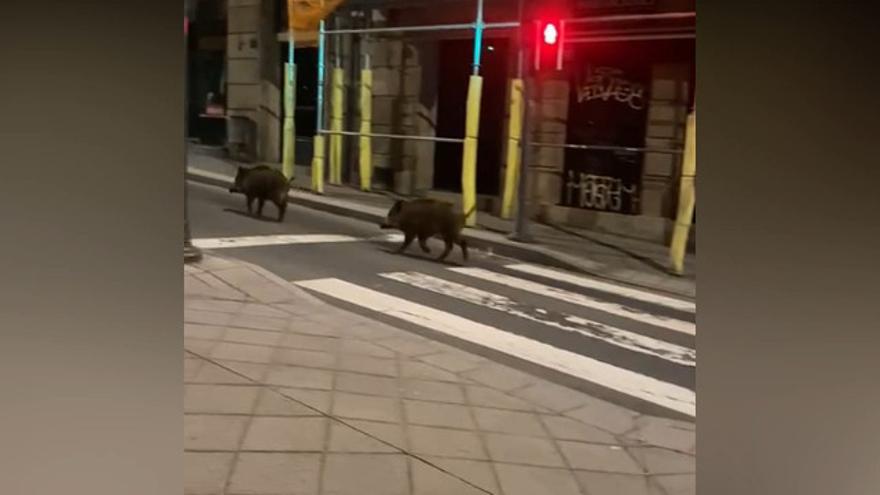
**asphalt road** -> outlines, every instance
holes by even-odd
[[[661,297],[595,288],[588,277],[572,274],[567,278],[531,264],[521,269],[519,262],[472,249],[466,265],[457,246],[443,264],[432,259],[443,249],[440,241],[431,241],[432,254],[422,253],[415,241],[404,256],[391,253],[400,242],[376,225],[290,204],[283,224],[275,221],[275,205],[265,205],[264,220],[247,216],[244,198],[217,187],[189,182],[190,220],[194,240],[208,249],[225,239],[231,244],[256,235],[279,244],[221,248],[217,252],[262,266],[288,281],[299,284],[327,302],[392,325],[431,336],[630,407],[659,415],[670,410],[659,397],[677,394],[692,395],[695,389],[695,316],[693,310],[668,304]],[[516,343],[523,351],[519,355],[503,337],[505,333],[522,336]],[[584,370],[584,376],[558,372],[562,365]]]

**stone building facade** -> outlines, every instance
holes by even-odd
[[[345,130],[358,130],[359,72],[368,62],[373,72],[373,132],[420,136],[463,137],[466,80],[470,72],[472,31],[457,31],[328,37],[326,48],[327,82],[333,66],[345,69]],[[281,122],[281,90],[286,33],[283,0],[214,0],[226,3],[228,31],[226,37],[226,114],[246,116],[256,123],[259,161],[280,162]],[[577,227],[586,227],[661,242],[667,240],[677,206],[680,155],[644,152],[639,180],[638,215],[561,205],[566,154],[562,148],[532,148],[525,159],[529,169],[528,206],[532,218]],[[517,75],[517,30],[487,31],[484,49],[484,90],[478,171],[478,204],[481,210],[500,212],[504,177],[509,80]],[[411,140],[375,138],[373,142],[374,187],[404,195],[435,196],[457,199],[460,190],[461,144]],[[683,147],[686,116],[693,99],[694,59],[655,62],[651,67],[643,147],[654,149],[675,149]],[[476,1],[349,0],[326,21],[329,29],[473,22]],[[566,70],[549,78],[542,86],[538,114],[532,122],[533,141],[564,144],[568,136],[572,91],[570,74]],[[694,11],[694,0],[617,1],[580,0],[578,9],[590,15]],[[486,22],[514,21],[517,15],[516,1],[486,0],[485,15]],[[343,177],[347,183],[357,184],[357,138],[344,138]],[[305,173],[311,152],[311,135],[298,124],[298,164]],[[315,33],[297,33],[298,54],[315,49]],[[316,69],[298,65],[299,85],[308,85]],[[314,112],[314,101],[298,92],[298,112]],[[329,83],[325,93],[329,102]]]

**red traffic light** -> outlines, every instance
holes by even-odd
[[[543,36],[543,42],[547,45],[554,45],[558,42],[559,33],[558,29],[554,23],[547,23],[544,27],[542,34]]]

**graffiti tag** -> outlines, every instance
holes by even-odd
[[[596,100],[608,101],[612,99],[621,103],[625,103],[634,110],[642,110],[645,105],[645,86],[625,79],[623,70],[609,67],[598,67],[588,69],[586,80],[577,90],[577,103]]]

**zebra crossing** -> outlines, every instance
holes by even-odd
[[[691,302],[606,282],[586,276],[528,264],[508,264],[492,268],[448,267],[426,273],[422,271],[389,271],[377,273],[373,280],[346,280],[334,277],[292,281],[296,285],[324,297],[358,307],[362,310],[418,326],[588,382],[594,385],[692,417],[696,416],[695,391],[696,349],[695,305]]]

